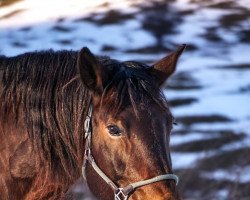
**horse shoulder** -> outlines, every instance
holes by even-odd
[[[21,143],[17,148],[14,153],[10,158],[9,160],[10,170],[11,176],[14,178],[18,178],[22,179],[29,178],[33,178],[37,173],[38,172],[38,168],[35,155],[31,142],[30,142],[28,138],[27,140]]]

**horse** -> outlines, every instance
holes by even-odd
[[[96,56],[86,46],[79,51],[67,50],[55,51],[51,50],[30,52],[12,57],[0,55],[0,195],[0,200],[41,200],[66,199],[65,194],[73,183],[83,175],[91,191],[97,198],[105,200],[115,199],[146,200],[150,199],[161,200],[176,200],[180,199],[176,186],[178,179],[172,172],[169,141],[173,122],[173,117],[161,88],[164,83],[174,72],[179,58],[186,46],[182,45],[175,51],[160,60],[151,66],[135,61],[120,61],[104,56]]]

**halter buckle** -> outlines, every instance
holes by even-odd
[[[85,137],[86,139],[91,131],[90,128],[90,124],[91,120],[90,116],[86,116],[86,118],[84,122]]]
[[[128,195],[124,194],[123,189],[124,188],[118,188],[116,192],[115,193],[115,200],[127,200],[128,199]]]

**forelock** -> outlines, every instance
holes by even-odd
[[[159,106],[166,111],[168,111],[168,107],[167,102],[157,83],[151,75],[148,69],[148,66],[137,62],[130,61],[122,63],[115,61],[111,62],[108,64],[116,65],[117,71],[112,78],[105,88],[102,96],[103,104],[108,110],[107,111],[108,113],[112,112],[112,113],[116,114],[120,112],[128,106],[132,106],[135,113],[138,117],[139,109],[146,109],[153,105],[151,103],[155,103]]]

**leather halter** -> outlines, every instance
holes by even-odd
[[[86,180],[86,166],[88,161],[90,165],[91,165],[97,174],[109,185],[110,185],[114,192],[114,199],[117,200],[127,200],[129,197],[130,193],[136,189],[136,188],[144,186],[153,183],[165,180],[175,180],[177,186],[178,182],[178,178],[179,177],[174,174],[166,174],[157,176],[153,178],[133,183],[130,184],[125,187],[119,187],[101,170],[96,163],[94,158],[91,152],[91,138],[92,134],[91,125],[92,110],[92,106],[90,106],[88,111],[88,115],[87,115],[84,123],[85,135],[85,146],[84,159],[82,169],[82,174],[84,179]]]

